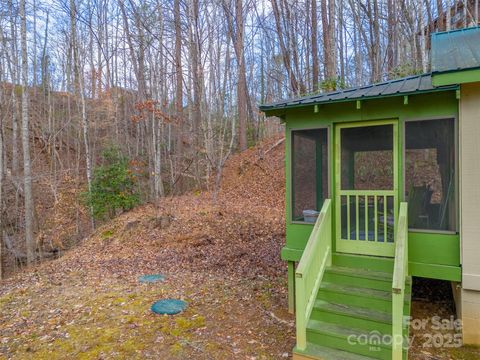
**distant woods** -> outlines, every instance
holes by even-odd
[[[1,0],[0,5],[0,220],[1,255],[8,266],[34,262],[75,244],[92,229],[95,205],[83,206],[81,193],[95,190],[95,175],[102,162],[100,154],[106,149],[115,147],[135,174],[141,197],[135,201],[157,201],[165,196],[197,189],[216,190],[223,166],[230,155],[282,130],[278,122],[268,120],[257,110],[257,104],[288,97],[359,85],[429,71],[429,32],[470,26],[478,22],[478,1],[428,0],[165,0]]]

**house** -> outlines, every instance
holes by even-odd
[[[357,88],[313,95],[260,106],[267,116],[279,116],[286,125],[286,243],[281,255],[288,265],[289,308],[296,313],[296,342],[293,359],[401,359],[407,356],[408,323],[403,321],[410,313],[412,276],[451,281],[459,319],[463,320],[463,341],[467,344],[480,344],[480,45],[480,27],[432,34],[432,72]],[[370,340],[352,344],[352,335]]]
[[[478,0],[467,0],[465,1],[459,0],[452,3],[454,4],[450,6],[448,11],[446,8],[443,12],[440,12],[439,16],[430,22],[424,29],[424,33],[427,34],[446,30],[447,26],[447,20],[451,21],[448,28],[453,29],[462,29],[461,28],[479,25],[480,3]],[[451,14],[447,14],[449,10]],[[468,7],[465,9],[465,4]]]

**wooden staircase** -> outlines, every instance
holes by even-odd
[[[295,272],[295,301],[297,344],[293,351],[293,360],[319,359],[332,360],[365,360],[369,359],[400,360],[408,358],[408,326],[405,320],[410,314],[412,280],[408,275],[408,244],[407,203],[401,203],[395,238],[395,258],[336,253],[332,252],[332,226],[331,201],[326,199]]]
[[[356,360],[377,359],[383,359],[388,360],[392,358],[392,347],[389,343],[392,333],[392,298],[393,260],[389,259],[361,256],[362,257],[334,254],[332,266],[326,268],[310,317],[307,323],[307,347],[302,351],[294,348],[294,359]],[[407,278],[405,293],[404,316],[409,316],[410,312],[411,286],[411,279]],[[404,335],[408,335],[408,328],[404,326]],[[365,269],[361,264],[368,264],[369,269]],[[402,357],[407,358],[406,349]]]

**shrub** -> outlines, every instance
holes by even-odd
[[[140,203],[140,196],[138,190],[136,178],[132,171],[129,168],[129,160],[115,146],[102,151],[102,165],[95,168],[92,180],[91,192],[84,193],[85,204],[91,208],[95,219],[113,218],[119,210],[124,211],[130,210],[135,206]]]
[[[346,88],[346,84],[339,78],[327,78],[322,81],[319,85],[320,89],[324,92],[328,92],[337,90],[344,89]]]
[[[418,69],[413,66],[413,65],[409,63],[404,63],[406,64],[401,64],[391,70],[388,75],[389,79],[392,80],[406,77],[415,75],[419,75],[423,73],[422,69]]]

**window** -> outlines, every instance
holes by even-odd
[[[456,231],[456,206],[455,195],[456,181],[455,128],[454,119],[441,119],[443,120],[413,121],[406,122],[405,129],[405,188],[409,214],[409,228],[414,229]]]
[[[292,132],[292,220],[296,221],[315,222],[324,200],[328,197],[328,178],[329,174],[328,169],[328,129],[299,130]]]

